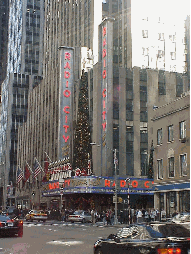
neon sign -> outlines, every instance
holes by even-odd
[[[102,111],[102,126],[104,133],[106,129],[106,120],[107,108],[106,104],[107,94],[106,84],[106,80],[105,80],[107,76],[106,63],[107,50],[106,45],[107,45],[106,36],[107,29],[104,25],[102,32],[103,38],[103,47],[102,51],[103,65],[103,69],[102,74],[103,82],[102,99],[102,106],[103,104]]]
[[[59,126],[59,143],[60,141],[59,150],[59,159],[61,159],[66,156],[69,156],[69,151],[71,139],[71,132],[72,110],[71,106],[73,81],[73,48],[65,47],[60,47],[60,114],[59,121],[60,119]]]

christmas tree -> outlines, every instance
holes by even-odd
[[[90,130],[89,113],[88,92],[88,78],[87,74],[83,71],[82,73],[79,90],[79,98],[78,111],[76,129],[75,127],[74,147],[73,168],[75,169],[79,168],[81,172],[79,175],[87,175],[88,173],[88,161],[91,157],[91,144],[90,146],[91,140]]]
[[[152,141],[150,151],[149,163],[148,168],[148,177],[149,179],[153,179],[154,176],[153,171],[153,152],[154,154],[153,140]]]

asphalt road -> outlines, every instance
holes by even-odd
[[[0,254],[8,253],[21,254],[58,254],[62,253],[63,254],[93,254],[93,245],[95,241],[99,238],[105,237],[112,233],[116,233],[119,229],[114,226],[110,226],[94,225],[88,223],[84,224],[78,223],[70,224],[72,223],[53,222],[39,223],[31,222],[33,223],[24,222],[24,234],[22,238],[0,238]]]

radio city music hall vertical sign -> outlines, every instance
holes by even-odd
[[[102,145],[105,146],[106,138],[107,119],[107,27],[105,23],[102,27]]]
[[[72,92],[74,80],[74,64],[73,60],[74,56],[74,52],[73,48],[63,46],[63,47],[58,48],[60,49],[60,84],[59,105],[60,106],[59,113],[60,116],[59,121],[59,159],[63,159],[62,158],[70,155],[70,147],[72,135],[72,131],[71,127],[72,121]]]

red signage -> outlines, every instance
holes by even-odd
[[[106,27],[103,27],[103,31],[102,29],[103,35],[103,47],[102,51],[103,65],[103,73],[102,71],[103,85],[104,85],[106,77],[107,77],[106,64],[107,49],[106,48],[107,43],[106,38]],[[107,91],[106,88],[103,88],[102,93],[102,106],[103,104],[102,113],[102,126],[104,132],[106,129],[106,115],[107,111],[106,106],[106,95]]]

